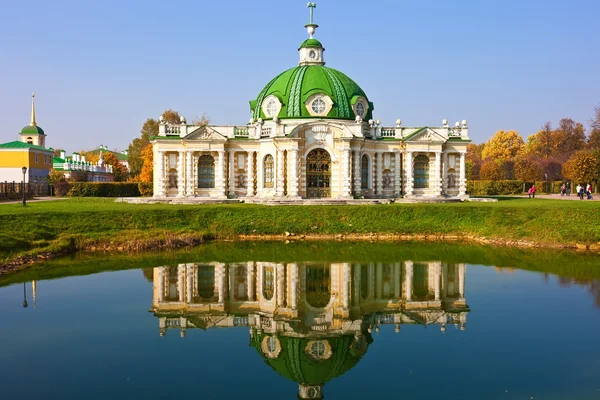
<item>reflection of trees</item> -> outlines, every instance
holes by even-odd
[[[596,280],[582,280],[574,278],[560,277],[559,275],[558,282],[560,287],[567,288],[574,284],[588,289],[589,293],[591,294],[594,299],[594,305],[598,308],[600,308],[600,281]]]
[[[152,283],[153,281],[153,275],[154,269],[152,268],[143,268],[142,271],[143,275],[146,279],[148,282]]]

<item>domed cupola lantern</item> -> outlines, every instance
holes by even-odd
[[[310,23],[305,25],[309,34],[309,38],[302,43],[299,49],[300,57],[299,65],[325,65],[324,57],[323,54],[325,49],[323,47],[320,41],[314,38],[314,34],[318,25],[313,22],[313,11],[316,6],[316,2],[309,2],[307,6],[310,10]]]

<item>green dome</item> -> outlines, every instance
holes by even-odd
[[[321,43],[321,42],[314,38],[310,38],[306,40],[301,44],[300,49],[303,48],[322,48],[323,46]]]
[[[43,129],[37,126],[28,125],[23,128],[21,132],[22,135],[44,135],[44,133]]]
[[[354,120],[356,116],[352,107],[359,97],[364,97],[368,103],[368,110],[363,120],[372,119],[373,104],[369,102],[365,92],[351,79],[340,71],[321,65],[302,65],[290,69],[282,73],[269,82],[260,93],[257,99],[250,101],[250,105],[254,121],[260,118],[267,120],[272,118],[265,115],[262,109],[262,103],[266,97],[272,95],[278,98],[282,106],[277,118],[316,118],[311,116],[305,106],[305,102],[313,95],[322,93],[330,97],[333,102],[333,106],[325,118],[332,118]],[[311,41],[319,42],[315,39],[308,39],[305,43]]]
[[[273,359],[262,353],[261,343],[264,337],[271,335],[255,334],[251,343],[263,358],[266,364],[279,374],[300,384],[313,386],[324,384],[332,379],[342,375],[354,367],[365,352],[370,338],[362,336],[356,341],[354,336],[349,335],[319,339],[327,341],[331,347],[331,356],[324,360],[314,360],[304,351],[311,339],[277,336],[281,346],[281,352]]]

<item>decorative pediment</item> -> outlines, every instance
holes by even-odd
[[[435,143],[442,142],[446,142],[446,138],[436,132],[432,128],[425,127],[405,139],[405,141],[410,142],[430,142]]]
[[[209,141],[220,140],[224,141],[228,139],[217,132],[209,126],[202,126],[188,134],[185,138],[187,140],[211,140]]]

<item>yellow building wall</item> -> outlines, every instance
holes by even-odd
[[[29,168],[45,169],[50,170],[52,167],[52,153],[39,152],[34,150],[32,150],[29,155]],[[35,157],[37,153],[38,159],[38,163],[35,162]],[[44,157],[46,154],[46,163],[44,163]]]
[[[0,150],[0,167],[24,167],[30,168],[30,160],[32,159],[29,154],[29,149],[25,149],[22,151],[4,151]],[[43,157],[41,161],[43,162]]]

